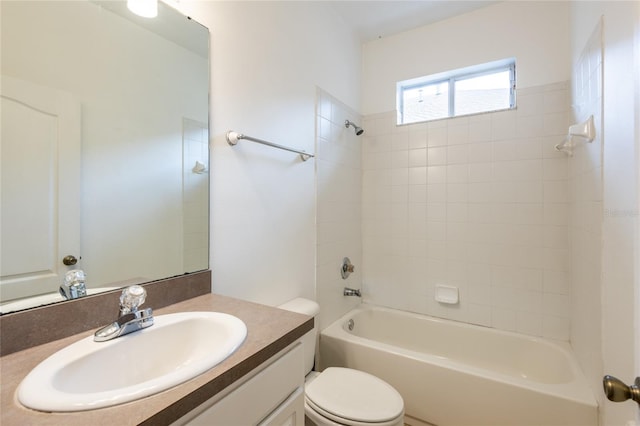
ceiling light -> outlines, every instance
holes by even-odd
[[[130,11],[139,16],[147,18],[153,18],[157,16],[158,12],[158,5],[157,0],[127,0],[127,6]]]

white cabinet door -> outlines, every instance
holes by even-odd
[[[305,424],[304,411],[304,387],[298,387],[294,393],[265,419],[261,422],[260,422],[258,426],[301,426]]]
[[[173,426],[183,425],[194,426],[244,426],[257,425],[282,426],[286,425],[297,426],[304,426],[304,370],[302,345],[298,342],[273,357],[250,373],[251,377],[220,399],[215,397],[202,405],[173,424]]]
[[[81,116],[80,104],[70,94],[2,75],[0,82],[1,114],[1,195],[0,294],[3,301],[42,293],[55,292],[62,282],[64,273],[70,268],[61,263],[66,255],[80,256],[80,162]]]

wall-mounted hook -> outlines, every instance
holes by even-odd
[[[207,169],[205,164],[201,162],[196,160],[194,167],[192,168],[192,172],[196,174],[202,174],[207,172]]]
[[[594,122],[594,118],[592,114],[589,118],[581,123],[575,124],[569,127],[569,131],[568,132],[569,136],[575,136],[580,137],[584,139],[590,143],[595,139],[595,134],[596,132]]]
[[[570,126],[568,132],[563,141],[555,146],[556,151],[564,152],[570,156],[573,156],[573,151],[575,144],[574,137],[578,137],[583,139],[590,144],[595,138],[596,132],[593,115],[591,115],[588,119],[581,123],[575,124]]]

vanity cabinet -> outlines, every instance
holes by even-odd
[[[302,344],[298,341],[283,350],[259,366],[250,373],[175,422],[171,426],[231,426],[235,425],[288,426],[304,425],[304,370]]]

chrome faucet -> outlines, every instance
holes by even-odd
[[[358,289],[354,289],[345,287],[344,290],[343,295],[346,296],[354,296],[361,297],[361,291]]]
[[[146,291],[142,286],[134,285],[124,289],[120,297],[120,311],[118,319],[114,322],[96,331],[94,335],[94,341],[99,342],[107,341],[148,327],[154,324],[152,308],[138,310],[139,306],[143,304],[146,298]]]
[[[77,269],[66,271],[63,284],[59,288],[59,292],[61,296],[68,300],[70,300],[86,296],[86,288],[85,284],[86,276],[83,270]]]

